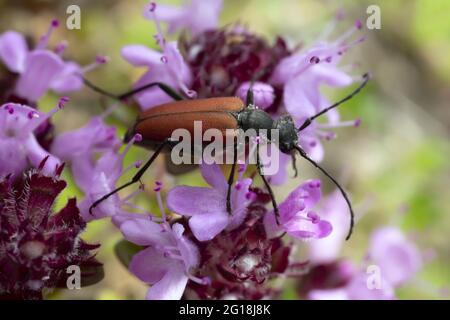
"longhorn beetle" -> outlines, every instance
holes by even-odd
[[[95,91],[115,99],[124,100],[143,90],[157,86],[176,101],[175,102],[163,104],[152,108],[139,114],[133,127],[128,131],[125,139],[129,138],[138,133],[142,135],[144,145],[155,145],[155,151],[148,161],[137,172],[131,180],[95,201],[90,208],[90,213],[100,203],[119,191],[139,181],[142,176],[165,147],[172,146],[178,142],[170,139],[172,133],[175,129],[184,128],[193,133],[194,121],[202,121],[204,131],[210,128],[225,129],[253,129],[257,131],[264,129],[268,130],[277,129],[279,133],[279,148],[281,152],[294,156],[295,152],[312,164],[333,182],[341,192],[350,210],[350,225],[346,240],[350,239],[354,224],[354,213],[349,199],[346,193],[339,183],[323,168],[308,156],[304,150],[298,145],[298,134],[310,125],[317,118],[355,96],[367,83],[370,77],[367,73],[363,75],[363,82],[349,95],[305,120],[302,125],[296,128],[292,117],[287,114],[274,121],[269,114],[254,106],[252,86],[248,89],[246,104],[239,97],[224,97],[186,100],[172,88],[165,84],[157,82],[148,84],[121,95],[114,95],[96,86],[87,80],[83,79],[86,85]],[[259,144],[257,144],[256,161],[257,170],[270,195],[277,223],[279,216],[278,207],[272,190],[262,171],[262,167],[259,155]],[[234,160],[228,180],[227,210],[231,215],[231,203],[230,198],[237,159],[237,143],[234,139]]]

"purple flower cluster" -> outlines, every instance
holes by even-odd
[[[348,208],[340,196],[339,191],[335,191],[326,198],[319,212],[321,216],[328,219],[333,226],[333,231],[330,236],[320,241],[308,243],[308,271],[299,278],[297,285],[299,296],[309,299],[342,300],[377,300],[396,299],[395,289],[413,279],[424,263],[423,254],[415,244],[398,227],[392,226],[380,227],[372,233],[364,260],[358,264],[341,256],[341,248],[345,238],[348,215]]]
[[[323,200],[320,179],[303,181],[279,205],[279,219],[274,215],[268,191],[257,186],[253,166],[241,165],[231,191],[231,214],[227,211],[228,181],[219,164],[200,164],[200,172],[208,187],[164,184],[158,180],[154,189],[160,213],[151,212],[133,202],[135,196],[145,191],[144,183],[128,195],[116,193],[89,211],[94,202],[116,189],[123,174],[140,167],[141,160],[123,167],[124,159],[132,145],[143,138],[137,133],[123,149],[115,127],[108,125],[105,119],[119,104],[114,105],[101,115],[93,117],[83,127],[52,137],[50,118],[68,101],[66,97],[60,99],[57,107],[48,114],[39,111],[38,101],[48,92],[67,93],[82,89],[82,74],[107,61],[99,56],[93,64],[85,67],[61,58],[67,45],[63,41],[53,50],[47,49],[48,38],[59,23],[53,21],[48,31],[31,51],[22,35],[10,30],[0,35],[0,59],[15,76],[9,91],[2,92],[0,118],[0,295],[22,298],[41,298],[43,289],[59,286],[66,266],[73,264],[95,268],[99,266],[91,252],[96,247],[84,243],[79,236],[88,221],[109,217],[126,240],[139,248],[127,265],[131,273],[150,286],[146,299],[264,299],[277,297],[282,290],[269,280],[295,277],[299,285],[299,293],[306,298],[335,297],[347,298],[392,297],[394,288],[408,280],[420,267],[417,249],[395,229],[381,229],[373,236],[368,257],[387,273],[383,291],[374,296],[363,288],[364,270],[337,258],[349,221],[348,209],[340,194],[334,192]],[[290,48],[285,39],[279,36],[273,44],[239,24],[217,27],[222,4],[220,0],[194,0],[182,7],[148,4],[144,9],[144,17],[156,23],[157,33],[154,37],[160,51],[137,44],[122,47],[122,57],[133,66],[147,68],[142,77],[134,84],[134,89],[153,82],[162,82],[181,92],[186,98],[232,96],[244,98],[252,82],[256,106],[265,110],[275,119],[286,113],[290,114],[298,125],[331,104],[322,92],[320,87],[344,88],[356,80],[341,63],[342,57],[365,37],[355,35],[362,27],[360,21],[335,40],[320,40],[302,49]],[[326,122],[314,123],[299,136],[299,144],[314,160],[321,161],[325,155],[321,142],[335,137],[334,128],[359,125],[359,120],[341,121],[338,111],[329,112]],[[53,201],[66,185],[59,179],[64,163],[69,166],[74,182],[84,195],[77,205],[74,198],[58,214],[50,215]],[[133,96],[141,109],[146,110],[173,99],[155,86]],[[286,168],[292,159],[282,153],[280,172],[270,177],[270,184],[283,184],[287,179]],[[294,255],[300,239],[306,242],[310,249],[308,261],[300,260]],[[169,33],[184,31],[178,41],[166,41],[159,21],[167,22]],[[167,205],[161,198],[164,191]],[[7,278],[2,274],[14,274]]]
[[[5,93],[5,99],[9,102],[17,101],[34,106],[39,99],[46,93],[51,90],[58,94],[64,94],[82,89],[83,82],[79,75],[91,70],[98,64],[102,64],[106,62],[106,58],[99,56],[93,64],[82,68],[76,62],[63,60],[62,56],[67,46],[66,42],[60,42],[52,51],[47,48],[50,37],[55,28],[59,26],[58,20],[53,20],[50,25],[47,32],[40,38],[34,49],[29,48],[24,36],[14,31],[7,31],[0,35],[0,59],[10,71],[17,75],[16,83],[12,91]]]
[[[100,245],[89,245],[79,237],[86,225],[74,198],[70,199],[65,207],[55,214],[52,208],[58,195],[66,186],[66,182],[59,178],[64,166],[63,158],[66,154],[57,152],[58,146],[53,139],[51,119],[52,115],[62,109],[70,98],[66,97],[60,98],[56,106],[47,114],[39,110],[38,101],[50,90],[58,94],[76,91],[82,88],[82,74],[105,62],[105,58],[98,57],[96,63],[83,68],[74,62],[63,60],[62,55],[68,43],[60,42],[53,51],[46,48],[53,29],[58,28],[59,22],[55,19],[33,49],[29,48],[24,36],[14,31],[6,31],[0,35],[0,59],[13,75],[7,90],[1,91],[0,122],[0,299],[42,299],[44,290],[66,286],[67,268],[74,265],[81,269],[81,284],[84,286],[101,280],[102,272],[101,264],[95,260],[92,250],[97,249]],[[66,144],[66,148],[75,144],[74,140]],[[91,132],[91,136],[96,136],[99,132]],[[87,140],[80,140],[79,145],[84,144]],[[99,124],[92,126],[98,131]]]
[[[100,246],[85,243],[79,236],[86,226],[76,205],[76,199],[69,199],[65,207],[54,215],[52,208],[56,197],[66,187],[66,183],[58,178],[64,166],[57,167],[53,176],[45,176],[42,170],[45,165],[46,158],[37,169],[32,169],[18,179],[12,179],[11,175],[0,179],[0,299],[42,299],[43,290],[66,285],[67,268],[72,265],[80,267],[84,281],[95,276],[101,264],[95,260],[94,255],[91,251]]]

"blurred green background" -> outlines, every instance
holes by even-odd
[[[326,153],[324,166],[345,181],[361,213],[365,212],[352,239],[345,246],[344,255],[359,261],[364,255],[369,235],[375,228],[389,224],[399,225],[416,240],[418,246],[431,257],[415,280],[398,291],[401,298],[443,298],[437,290],[450,284],[450,140],[450,57],[450,0],[372,0],[368,1],[238,0],[226,0],[221,18],[221,25],[237,21],[244,22],[253,31],[272,39],[278,34],[285,36],[292,43],[311,43],[332,19],[337,10],[345,9],[346,18],[332,35],[337,36],[351,26],[357,17],[365,21],[367,5],[375,4],[381,7],[381,30],[365,30],[368,40],[353,49],[348,60],[360,64],[353,74],[371,71],[374,77],[368,89],[341,109],[342,118],[349,119],[361,117],[363,121],[360,128],[337,129],[339,139],[325,143]],[[144,1],[107,0],[63,1],[10,1],[0,0],[0,32],[13,29],[24,33],[33,39],[38,39],[46,30],[51,19],[57,18],[64,22],[51,39],[52,46],[62,39],[70,41],[65,56],[84,64],[92,62],[97,54],[105,54],[111,58],[110,63],[89,74],[92,81],[113,92],[125,92],[144,70],[133,68],[120,58],[120,48],[125,45],[136,43],[154,46],[153,35],[155,31],[153,24],[141,17]],[[97,258],[105,264],[106,277],[101,283],[81,290],[53,292],[49,297],[57,299],[77,298],[90,299],[139,299],[145,296],[146,287],[127,272],[114,256],[113,247],[121,235],[107,220],[91,223],[83,237],[90,241],[103,243]],[[60,132],[80,127],[93,115],[112,103],[85,89],[75,95],[66,109],[55,116],[56,130]],[[81,7],[81,30],[69,30],[65,29],[66,9],[72,3]],[[111,121],[123,134],[126,123],[131,123],[134,116],[129,110],[121,109]],[[180,183],[201,184],[198,173],[192,173],[185,176],[173,178],[172,184]],[[126,159],[126,164],[146,157],[146,151],[135,148]],[[276,189],[277,196],[281,199],[299,182],[291,180],[290,184]],[[301,175],[306,179],[317,175],[307,164],[299,162]],[[59,206],[79,191],[71,186],[59,200]],[[57,98],[50,95],[39,103],[43,109],[52,107]],[[152,194],[139,198],[143,205],[154,206]],[[331,100],[343,96],[346,90],[334,90],[328,92]],[[146,176],[152,182],[155,178],[156,168]],[[166,3],[180,3],[180,1],[160,1]],[[285,294],[286,298],[294,298],[293,294]],[[325,185],[326,190],[332,190],[331,185]],[[71,179],[67,171],[64,177]]]

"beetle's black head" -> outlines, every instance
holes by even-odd
[[[281,152],[289,154],[294,150],[298,143],[298,131],[293,120],[291,116],[286,115],[281,117],[275,121],[274,120],[273,129],[277,129],[279,133],[279,144],[278,146]]]

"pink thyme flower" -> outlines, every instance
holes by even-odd
[[[420,252],[414,243],[410,240],[398,229],[394,227],[384,227],[376,230],[371,236],[368,254],[369,259],[375,264],[379,266],[383,273],[383,277],[395,287],[399,286],[410,280],[421,268],[423,263]]]
[[[254,97],[254,104],[260,108],[265,109],[269,108],[274,103],[275,97],[274,88],[268,84],[257,81],[253,85],[252,90]],[[243,82],[237,90],[236,95],[242,99],[242,101],[246,101],[248,91],[252,82]]]
[[[418,249],[415,244],[408,240],[400,230],[394,227],[384,227],[376,230],[371,236],[370,243],[367,254],[367,261],[357,267],[343,269],[339,266],[344,266],[348,261],[343,260],[338,263],[334,262],[326,262],[316,261],[311,273],[306,276],[299,285],[301,292],[305,292],[310,299],[315,299],[378,300],[395,299],[395,289],[413,278],[421,268],[423,263]],[[327,267],[327,273],[322,273],[322,277],[333,279],[341,278],[345,280],[333,286],[325,286],[312,282],[311,276],[314,276],[314,270]],[[374,276],[366,267],[370,265],[375,266],[380,273],[378,277]],[[345,273],[345,278],[339,275]]]
[[[110,150],[116,150],[120,147],[121,142],[116,133],[116,128],[108,125],[104,122],[103,117],[93,117],[86,125],[78,129],[63,133],[57,136],[54,140],[51,147],[51,152],[65,161],[74,161],[80,157],[85,158],[91,161],[94,156],[98,153]]]
[[[385,281],[381,277],[382,285],[378,288],[369,289],[367,281],[369,275],[363,270],[359,270],[351,279],[345,287],[326,290],[315,289],[309,292],[308,298],[312,300],[391,300],[395,299],[395,293],[394,289],[389,282]]]
[[[19,75],[14,91],[14,95],[25,100],[32,105],[50,89],[59,94],[63,94],[81,89],[83,82],[79,75],[92,69],[92,66],[82,68],[73,61],[64,61],[61,57],[67,45],[65,42],[60,43],[53,51],[46,49],[49,39],[55,28],[59,27],[59,22],[53,19],[46,34],[41,37],[37,45],[33,50],[29,49],[24,36],[18,32],[12,31],[7,31],[0,35],[0,58],[9,70]],[[95,65],[104,63],[96,61]]]
[[[281,232],[285,232],[293,237],[304,240],[317,239],[326,237],[332,232],[332,226],[327,220],[323,220],[316,212],[312,210],[316,204],[320,201],[321,195],[320,180],[308,180],[291,192],[285,200],[279,205],[280,221],[280,225],[277,224],[273,211],[267,214],[264,222],[266,231],[269,237],[274,237]]]
[[[71,164],[72,173],[76,183],[84,193],[85,197],[79,206],[82,216],[88,221],[114,215],[125,212],[123,207],[133,205],[127,201],[133,197],[129,196],[121,200],[117,194],[109,198],[103,202],[93,210],[93,216],[89,212],[89,208],[93,203],[96,200],[115,189],[118,180],[124,173],[132,169],[140,166],[141,162],[139,160],[124,170],[122,167],[123,160],[133,143],[141,139],[140,135],[137,135],[128,142],[123,152],[119,152],[121,142],[118,138],[115,128],[105,124],[104,117],[114,110],[116,106],[115,104],[101,116],[94,117],[84,126],[78,129],[59,135],[54,141],[52,145],[52,153]],[[137,190],[133,195],[139,194],[143,190]]]
[[[108,62],[109,58],[106,56],[98,55],[93,62],[83,66],[81,66],[77,63],[73,61],[64,61],[64,67],[61,72],[57,75],[55,77],[51,84],[50,89],[58,93],[64,93],[77,91],[81,89],[83,85],[83,81],[81,76],[87,73]],[[58,55],[62,56],[62,51],[55,51]]]
[[[166,217],[160,192],[162,183],[158,182],[156,188],[158,202],[162,217],[162,223],[154,222],[161,220],[149,214],[120,214],[113,217],[113,221],[127,240],[146,248],[133,256],[128,269],[140,279],[151,286],[147,292],[146,299],[155,300],[176,300],[181,298],[189,280],[203,286],[209,283],[208,278],[199,278],[194,275],[200,262],[200,254],[197,247],[184,235],[185,229],[181,223],[175,223],[170,225]]]
[[[207,30],[216,28],[218,24],[219,18],[223,3],[223,0],[192,0],[186,1],[182,7],[178,7],[167,5],[162,5],[152,2],[146,5],[144,9],[144,17],[150,20],[154,20],[153,11],[157,10],[159,19],[168,23],[169,29],[169,34],[181,30],[188,30],[193,34],[198,34]]]
[[[330,194],[323,200],[323,204],[318,211],[319,215],[331,223],[333,231],[329,236],[319,241],[313,241],[308,243],[309,255],[309,261],[313,264],[319,264],[330,263],[338,259],[340,254],[341,248],[345,241],[346,236],[348,232],[348,228],[350,216],[348,206],[338,189]]]
[[[157,10],[154,10],[149,13],[154,17],[158,32],[155,38],[163,52],[159,52],[141,45],[131,45],[123,47],[121,51],[122,57],[134,66],[145,66],[149,69],[134,85],[135,88],[140,87],[153,82],[162,82],[176,89],[183,91],[186,96],[193,97],[197,94],[189,88],[192,81],[192,76],[189,68],[179,50],[176,41],[167,43],[163,35],[159,25],[158,19],[156,18]],[[146,110],[152,107],[163,103],[172,101],[173,99],[156,86],[138,94],[136,94],[136,98],[142,110]]]
[[[306,118],[318,113],[324,108],[331,105],[330,101],[320,92],[320,85],[325,85],[338,88],[347,86],[353,83],[353,78],[345,72],[339,65],[342,55],[348,51],[352,46],[364,40],[362,37],[351,43],[346,42],[356,30],[361,28],[357,25],[333,42],[320,41],[308,48],[284,58],[276,67],[270,79],[271,85],[283,87],[283,101],[286,109],[300,126]],[[304,150],[316,161],[321,161],[324,155],[323,148],[320,142],[321,139],[329,140],[334,138],[335,134],[326,130],[337,127],[346,126],[359,126],[360,120],[340,122],[338,110],[334,109],[327,113],[328,119],[328,124],[314,124],[300,134],[299,141]]]
[[[25,105],[10,103],[5,104],[0,107],[0,176],[9,174],[18,175],[30,166],[37,168],[43,159],[48,157],[43,170],[45,174],[53,174],[55,168],[61,164],[59,159],[43,149],[36,139],[35,132],[41,125],[45,125],[47,120],[62,107],[68,98],[61,98],[58,106],[48,113],[45,114]]]
[[[92,210],[93,215],[89,211],[90,206],[98,199],[114,190],[120,177],[125,173],[134,168],[138,168],[141,164],[141,160],[136,162],[124,169],[122,166],[124,157],[128,152],[132,144],[140,139],[140,135],[136,135],[128,143],[124,150],[120,153],[114,149],[104,152],[98,160],[94,162],[86,157],[80,157],[72,161],[72,170],[75,180],[86,196],[80,203],[80,208],[81,214],[86,221],[128,213],[125,207],[137,209],[142,209],[128,201],[145,190],[142,187],[125,197],[121,199],[117,193],[102,202]]]
[[[197,248],[187,238],[183,236],[184,227],[177,223],[172,226],[159,224],[151,221],[137,220],[128,220],[122,224],[120,228],[125,238],[134,243],[148,247],[135,255],[130,263],[129,270],[141,280],[151,285],[146,295],[146,299],[153,300],[176,300],[181,298],[185,289],[187,283],[190,278],[190,272],[198,266],[199,260],[199,253]]]
[[[242,97],[251,80],[256,76],[258,81],[254,91],[258,106],[267,109],[272,108],[276,109],[281,100],[281,92],[267,83],[277,63],[290,53],[283,39],[279,37],[273,46],[269,45],[264,39],[253,34],[240,25],[233,25],[221,29],[211,28],[195,34],[190,39],[185,37],[181,38],[178,44],[174,42],[166,43],[159,26],[160,8],[163,17],[167,17],[165,8],[152,3],[145,7],[145,14],[156,22],[158,33],[155,37],[158,43],[163,50],[162,54],[140,45],[125,46],[122,50],[122,57],[135,66],[147,66],[150,70],[142,76],[134,86],[136,88],[152,82],[164,82],[183,92],[189,97],[197,96],[201,98],[238,95]],[[159,104],[173,100],[168,95],[155,87],[136,94],[137,101],[144,110]],[[210,5],[213,1],[208,1],[208,4],[202,2],[201,7]],[[177,47],[181,49],[181,54]]]
[[[244,219],[247,213],[247,206],[251,201],[253,194],[249,189],[253,179],[240,177],[232,188],[231,195],[231,202],[232,214],[227,213],[226,203],[228,184],[218,165],[210,165],[202,164],[200,167],[203,178],[212,188],[184,186],[178,186],[169,191],[167,198],[167,205],[170,210],[182,215],[190,217],[189,221],[189,225],[195,237],[200,241],[207,241],[213,238],[223,230],[232,230],[240,225]]]

